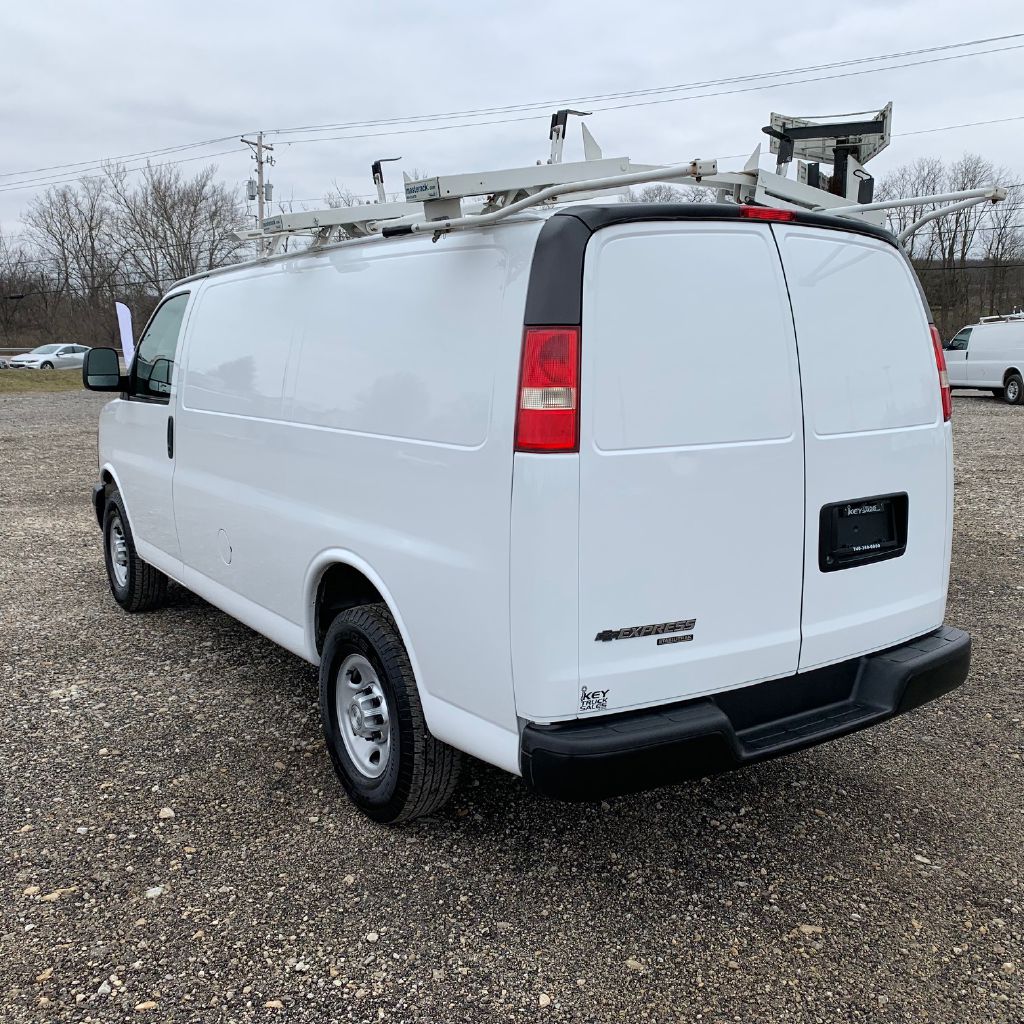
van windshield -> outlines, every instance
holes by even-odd
[[[972,330],[971,328],[966,328],[958,333],[947,345],[947,350],[964,350],[968,348],[969,340]]]

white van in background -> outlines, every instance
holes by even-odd
[[[991,390],[994,396],[1014,405],[1024,403],[1024,314],[1010,314],[1004,317],[983,318],[979,323],[964,328],[944,346],[949,382],[952,388],[969,388]]]
[[[170,577],[320,669],[320,707],[329,754],[350,798],[376,821],[398,822],[437,810],[453,793],[463,752],[521,776],[538,791],[564,799],[589,799],[677,782],[787,753],[895,716],[958,686],[969,672],[970,637],[944,625],[952,530],[951,405],[940,344],[909,263],[889,233],[845,218],[732,204],[610,204],[518,213],[499,224],[446,234],[362,238],[200,275],[175,285],[152,316],[127,377],[120,377],[112,350],[93,350],[82,373],[87,387],[120,393],[101,413],[95,504],[113,597],[129,612],[160,606]],[[873,330],[848,313],[871,297]]]

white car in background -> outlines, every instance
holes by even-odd
[[[81,368],[85,355],[89,350],[89,346],[70,344],[49,344],[34,349],[30,352],[12,357],[8,362],[9,368],[60,369]]]

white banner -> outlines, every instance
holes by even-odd
[[[115,305],[120,335],[121,347],[126,366],[130,368],[134,352],[134,342],[131,310],[123,303],[116,301]]]

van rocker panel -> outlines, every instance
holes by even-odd
[[[918,638],[880,652],[815,670],[661,708],[550,725],[527,724],[521,736],[521,766],[524,779],[539,793],[567,801],[594,800],[711,775],[822,743],[909,711],[960,686],[968,676],[972,640],[966,632],[945,626]]]

